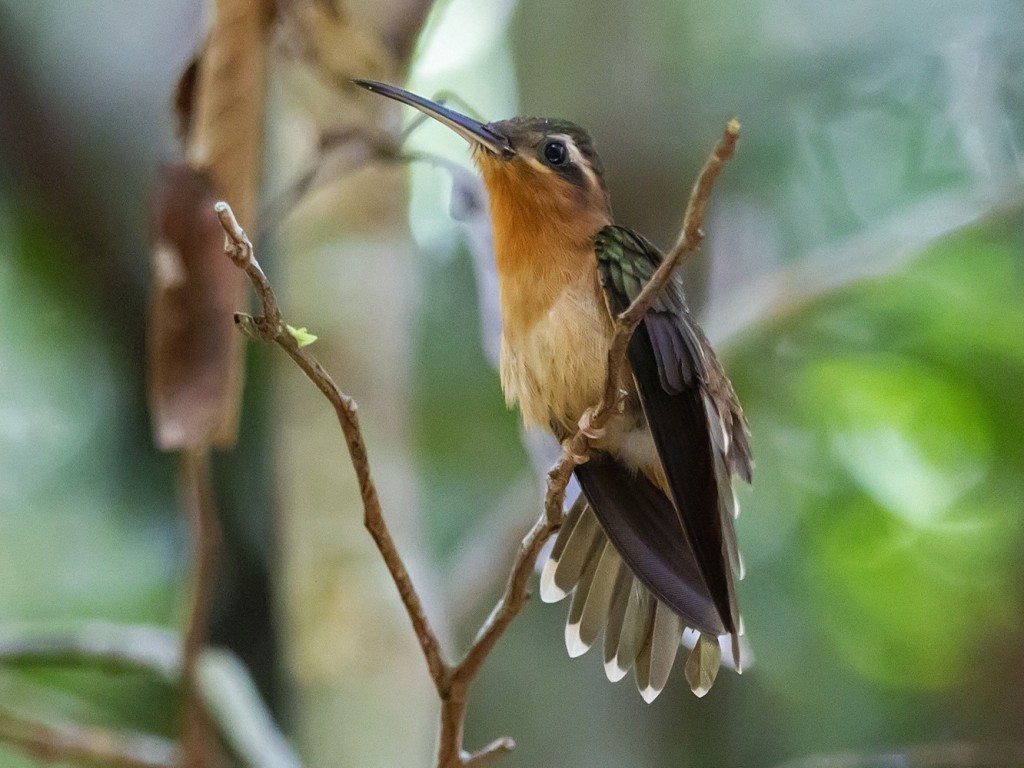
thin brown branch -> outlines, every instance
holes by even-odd
[[[545,499],[544,512],[523,539],[513,564],[506,588],[494,609],[481,627],[472,645],[461,662],[452,671],[452,686],[468,685],[478,672],[480,667],[500,637],[525,605],[528,598],[528,583],[540,550],[561,524],[565,493],[575,462],[569,452],[564,452],[561,460],[549,471]]]
[[[447,688],[442,696],[441,728],[439,742],[438,767],[443,768],[486,764],[514,747],[514,743],[509,737],[503,737],[476,753],[467,756],[462,750],[465,713],[468,689],[485,660],[507,628],[529,600],[528,584],[541,549],[561,523],[560,515],[552,518],[545,512],[535,523],[520,544],[505,590],[494,609],[480,629],[473,643],[460,663],[452,669]],[[560,492],[564,498],[565,487],[563,482]]]
[[[734,118],[729,120],[721,136],[705,162],[694,183],[684,215],[683,225],[676,242],[654,274],[631,305],[620,316],[618,320],[632,329],[639,323],[655,298],[668,282],[672,274],[688,255],[699,248],[704,239],[703,220],[713,187],[725,163],[732,159],[740,134],[740,123]]]
[[[506,628],[525,605],[528,599],[528,583],[539,552],[560,523],[560,519],[551,521],[545,513],[535,523],[520,544],[505,590],[495,608],[481,627],[472,645],[461,662],[452,671],[451,683],[453,687],[467,684],[475,677],[484,661]]]
[[[199,659],[207,640],[209,620],[215,591],[221,536],[213,492],[208,452],[204,449],[186,449],[181,452],[181,480],[183,503],[187,515],[191,541],[191,550],[196,554],[190,589],[190,604],[182,640],[182,689],[183,707],[182,740],[186,764],[192,768],[211,768],[219,762],[217,741],[212,723],[203,704],[198,677]]]
[[[180,768],[180,751],[175,743],[156,736],[89,727],[68,723],[45,723],[24,715],[6,706],[0,705],[0,740],[20,750],[35,760],[52,763],[71,763],[79,765],[110,766],[114,768]]]
[[[500,594],[508,581],[510,570],[523,537],[521,510],[535,500],[537,487],[536,472],[525,470],[479,517],[479,522],[465,533],[458,557],[446,571],[443,588],[447,594],[458,596],[447,604],[449,622],[454,628],[465,627],[469,621],[477,621],[485,602],[493,602],[494,595]]]
[[[562,458],[548,473],[543,513],[520,543],[504,592],[461,661],[452,668],[444,663],[437,640],[383,518],[358,423],[355,403],[340,391],[320,364],[303,350],[284,324],[269,282],[253,256],[252,246],[225,202],[215,206],[227,236],[225,248],[233,262],[247,273],[262,304],[263,316],[235,315],[243,331],[254,338],[278,343],[331,402],[337,413],[359,482],[365,511],[365,523],[388,567],[412,623],[441,701],[440,728],[437,762],[438,768],[463,768],[486,765],[515,746],[511,739],[503,738],[472,754],[463,750],[464,723],[469,687],[495,645],[529,599],[528,584],[541,549],[561,524],[567,485],[577,464],[587,460],[591,430],[602,427],[618,404],[619,378],[631,334],[685,255],[697,249],[703,238],[701,227],[710,193],[724,163],[732,156],[739,134],[739,122],[732,120],[699,174],[687,205],[682,234],[657,271],[631,306],[616,319],[615,337],[608,357],[606,389],[600,403],[588,412],[586,424],[564,442]]]
[[[724,164],[732,157],[739,136],[740,124],[734,118],[728,124],[697,178],[688,201],[681,233],[676,243],[635,301],[617,318],[615,334],[608,358],[606,389],[601,401],[587,417],[588,425],[563,442],[563,457],[548,473],[543,514],[523,540],[513,566],[505,591],[464,658],[452,671],[451,706],[442,710],[442,736],[447,733],[451,738],[447,750],[442,738],[439,765],[469,765],[473,758],[455,761],[451,742],[460,745],[467,689],[495,644],[524,606],[528,598],[527,585],[541,547],[561,525],[566,489],[576,464],[586,460],[590,440],[588,433],[604,424],[617,404],[620,386],[619,375],[623,367],[628,341],[639,322],[685,256],[698,248],[703,239],[702,225],[704,214],[714,183]]]
[[[740,133],[740,123],[734,118],[729,120],[721,136],[705,162],[695,181],[685,210],[682,228],[676,242],[653,275],[630,306],[618,316],[613,340],[609,350],[607,368],[609,373],[601,402],[590,416],[588,431],[601,428],[612,413],[612,408],[618,401],[621,384],[620,377],[628,343],[636,327],[684,259],[699,248],[704,239],[703,226],[704,215],[714,184],[724,165],[733,156]],[[578,433],[573,439],[572,451],[577,456],[585,454],[585,437]]]
[[[254,286],[262,308],[262,316],[236,315],[236,320],[247,333],[263,340],[276,342],[287,353],[334,407],[346,442],[359,487],[364,509],[364,524],[374,541],[397,588],[425,658],[431,678],[439,692],[444,689],[449,672],[441,652],[439,642],[384,519],[357,416],[357,407],[352,398],[342,393],[328,373],[314,357],[302,349],[294,336],[287,330],[271,285],[253,254],[253,246],[226,203],[218,203],[215,208],[226,234],[225,249],[232,261],[245,272]]]

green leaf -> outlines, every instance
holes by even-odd
[[[290,325],[286,325],[286,328],[289,333],[296,341],[300,349],[317,341],[318,337],[308,332],[306,327],[302,327],[297,329]]]

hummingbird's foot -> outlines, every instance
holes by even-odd
[[[588,450],[578,451],[568,444],[567,445],[566,453],[572,460],[575,465],[579,465],[587,463],[591,457]]]
[[[581,432],[587,437],[592,440],[600,440],[606,435],[606,427],[596,427],[592,424],[595,413],[594,408],[588,408],[581,417],[578,424]]]

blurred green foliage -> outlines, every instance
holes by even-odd
[[[0,620],[51,620],[100,616],[151,622],[167,621],[176,589],[175,538],[171,501],[160,490],[150,493],[123,483],[116,465],[121,435],[110,427],[116,425],[120,397],[118,373],[87,303],[56,270],[68,248],[25,206],[4,205],[0,197],[0,251],[11,255],[0,263],[0,322],[6,330],[0,339],[0,453],[4,556],[0,561]]]
[[[777,474],[790,488],[784,491],[809,554],[801,574],[813,599],[809,624],[821,627],[844,661],[878,682],[912,688],[941,688],[965,683],[974,670],[979,641],[1019,629],[1021,597],[1014,553],[1020,545],[1021,446],[1018,438],[1024,406],[1024,391],[1012,384],[1024,374],[1024,337],[1011,329],[1024,327],[1024,305],[1015,297],[1024,285],[1020,262],[1024,228],[1001,219],[946,238],[925,250],[905,271],[822,299],[807,310],[772,324],[770,347],[746,341],[734,376],[745,386],[752,419],[769,421],[763,432],[782,439],[759,441],[760,474]],[[773,376],[756,375],[783,349],[787,365]],[[764,509],[758,493],[745,523]]]
[[[729,365],[752,420],[758,463],[755,491],[744,495],[744,513],[739,522],[749,574],[741,592],[747,626],[759,660],[752,672],[787,704],[786,726],[813,721],[821,730],[803,733],[804,752],[922,740],[1013,738],[1004,728],[1021,706],[1019,684],[1000,673],[1021,641],[1021,509],[1024,457],[1019,437],[1024,415],[1024,350],[1024,263],[1024,229],[1016,210],[936,241],[899,272],[827,296],[752,333],[735,348]]]
[[[0,192],[0,302],[0,361],[0,541],[0,629],[27,622],[59,629],[88,618],[165,623],[173,620],[178,582],[178,536],[172,501],[163,488],[147,489],[123,478],[116,463],[124,435],[117,429],[122,381],[86,300],[59,270],[68,248],[23,201],[11,203]],[[127,675],[117,680],[99,671],[64,671],[31,667],[21,671],[0,668],[0,702],[35,713],[56,710],[85,722],[174,733],[176,693],[143,675]],[[33,764],[6,752],[0,764],[16,766]]]
[[[432,298],[423,307],[419,332],[414,395],[414,425],[423,496],[422,502],[432,553],[442,563],[449,561],[467,538],[490,524],[487,513],[493,513],[505,491],[526,468],[525,455],[517,433],[517,416],[506,409],[501,398],[497,374],[483,358],[476,326],[478,319],[477,300],[468,258],[464,255],[448,261],[428,260],[423,267],[425,293]],[[530,520],[524,517],[524,529]]]

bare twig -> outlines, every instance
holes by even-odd
[[[303,349],[284,324],[272,288],[254,257],[252,245],[225,202],[215,207],[226,234],[225,249],[232,261],[249,276],[262,305],[262,316],[236,315],[236,321],[249,336],[280,345],[335,407],[360,487],[365,513],[365,523],[389,570],[412,623],[441,702],[440,729],[437,762],[438,768],[462,768],[486,765],[515,746],[511,739],[501,738],[473,754],[463,750],[464,724],[468,689],[490,652],[529,599],[528,584],[542,546],[561,525],[566,488],[577,463],[586,460],[590,439],[582,427],[563,443],[562,458],[548,473],[543,513],[520,543],[504,592],[461,661],[453,667],[444,663],[439,644],[383,517],[356,414],[356,404],[340,391],[321,365]],[[739,133],[739,123],[732,119],[699,175],[688,202],[681,237],[633,304],[616,319],[615,333],[607,364],[607,385],[601,401],[589,413],[590,427],[601,427],[618,402],[619,378],[631,334],[685,255],[697,249],[704,236],[700,228],[713,184],[725,162],[732,156]]]
[[[630,338],[658,294],[662,291],[674,272],[682,263],[685,257],[697,250],[703,241],[703,219],[714,184],[725,163],[733,156],[740,133],[740,123],[734,118],[728,122],[722,135],[697,176],[686,207],[682,228],[677,240],[652,277],[629,307],[617,317],[614,337],[608,355],[608,376],[601,402],[590,418],[591,428],[601,428],[611,413],[611,408],[617,401],[621,384],[619,379]],[[576,444],[582,437],[578,432],[574,439],[574,455],[581,455],[584,446]]]
[[[465,533],[458,556],[445,573],[444,588],[448,594],[459,596],[448,603],[448,618],[453,627],[465,627],[469,621],[477,621],[485,601],[493,603],[493,596],[501,591],[507,582],[512,563],[523,536],[520,511],[535,502],[537,491],[536,472],[524,469],[520,476],[479,517],[479,522]]]
[[[525,604],[528,597],[527,584],[540,549],[561,524],[566,489],[575,465],[586,458],[590,440],[583,429],[578,429],[575,434],[564,442],[562,458],[548,473],[543,515],[533,526],[521,544],[505,591],[464,658],[452,671],[452,688],[449,692],[450,707],[442,710],[442,733],[439,765],[459,765],[453,753],[456,744],[460,748],[467,687],[500,637]],[[715,181],[723,166],[733,154],[739,135],[739,121],[731,120],[698,176],[690,196],[680,237],[655,274],[632,304],[616,320],[615,336],[608,357],[606,391],[590,417],[590,427],[600,427],[608,419],[618,399],[619,380],[629,338],[659,292],[667,283],[685,255],[697,249],[703,239],[702,226],[704,213]],[[462,765],[471,764],[478,756],[460,759]]]
[[[218,203],[216,210],[226,234],[225,249],[232,261],[250,277],[262,307],[262,316],[236,315],[236,320],[244,332],[257,339],[274,342],[283,348],[334,407],[343,431],[360,488],[364,509],[364,522],[384,560],[412,624],[442,705],[437,765],[443,768],[481,764],[512,747],[511,740],[501,739],[471,756],[462,750],[464,716],[468,687],[493,645],[526,601],[526,586],[538,553],[559,522],[545,515],[537,522],[521,545],[504,595],[462,662],[453,669],[444,661],[437,638],[384,519],[358,422],[354,400],[342,393],[318,361],[302,349],[284,323],[271,285],[254,257],[252,245],[226,203]]]
[[[114,768],[180,768],[181,754],[175,743],[156,736],[89,727],[68,723],[45,723],[20,713],[9,707],[0,704],[0,740],[17,748],[36,760],[54,763],[72,763],[83,765],[110,766]]]
[[[561,522],[560,515],[550,519],[546,513],[537,520],[520,545],[505,590],[494,609],[482,626],[470,648],[460,663],[452,669],[448,685],[443,693],[438,756],[438,767],[483,765],[514,747],[514,742],[506,737],[498,740],[478,752],[468,755],[462,750],[466,702],[470,685],[500,637],[525,605],[529,596],[527,586],[537,558],[544,544],[557,529]]]
[[[431,678],[439,692],[445,687],[449,669],[442,656],[438,640],[384,519],[357,417],[357,407],[353,399],[342,393],[327,372],[313,356],[299,347],[299,343],[283,323],[281,313],[269,281],[253,255],[253,246],[226,203],[218,203],[215,208],[226,234],[225,249],[232,261],[247,274],[255,289],[262,308],[262,316],[236,315],[236,320],[248,333],[266,341],[273,341],[285,350],[334,407],[344,435],[359,486],[364,508],[364,524],[375,542],[395,583],[425,658]]]

